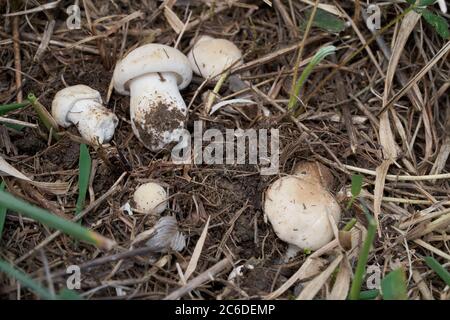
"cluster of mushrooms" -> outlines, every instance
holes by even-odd
[[[116,91],[121,94],[130,96],[130,115],[133,132],[142,144],[151,151],[158,151],[179,140],[185,127],[187,112],[187,107],[179,91],[187,87],[191,81],[193,73],[215,82],[230,67],[242,64],[242,53],[230,40],[216,39],[209,36],[200,36],[193,46],[187,57],[180,51],[175,48],[160,44],[149,44],[136,48],[117,63],[113,76],[113,84]],[[333,176],[327,167],[315,162],[306,162],[298,164],[292,175],[284,176],[272,183],[264,195],[264,211],[275,232],[280,239],[290,244],[290,248],[296,250],[301,249],[316,250],[328,243],[334,236],[333,226],[339,221],[341,213],[339,205],[329,191],[333,183]],[[75,125],[83,138],[94,144],[103,144],[110,141],[118,124],[118,117],[103,105],[100,92],[81,84],[65,88],[57,93],[52,104],[52,114],[58,124],[64,127]],[[151,182],[139,186],[135,191],[132,203],[136,210],[142,213],[160,215],[167,209],[168,197],[166,190],[159,184]],[[171,238],[156,237],[156,242],[146,244],[164,248],[170,247],[175,250],[181,250],[184,246],[184,238],[178,230],[174,217],[162,217],[155,228],[173,230]]]
[[[242,55],[240,50],[230,41],[223,39],[216,39],[209,36],[201,36],[194,44],[187,57],[177,49],[163,44],[147,44],[133,50],[120,61],[116,65],[113,76],[113,84],[116,91],[120,94],[130,96],[130,115],[133,132],[143,145],[152,151],[160,151],[170,144],[179,141],[186,123],[187,107],[179,91],[185,88],[190,84],[193,72],[212,81],[227,69],[242,62]],[[75,125],[83,138],[93,144],[101,144],[109,142],[112,138],[118,123],[117,117],[109,110],[102,105],[102,100],[99,92],[85,85],[74,85],[61,90],[56,95],[52,104],[52,114],[59,125],[65,128]]]

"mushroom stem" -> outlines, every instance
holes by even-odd
[[[176,75],[171,72],[164,72],[160,73],[149,73],[134,79],[130,83],[130,114],[133,130],[142,143],[152,150],[157,150],[161,149],[166,145],[172,142],[177,141],[184,128],[184,123],[187,112],[185,103],[179,92]],[[154,129],[160,126],[166,127],[165,131]],[[171,119],[167,119],[167,111],[171,111]]]
[[[76,102],[75,103],[67,115],[67,120],[76,125],[81,135],[86,139],[92,142],[101,144],[110,141],[114,134],[115,128],[117,125],[118,121],[117,117],[100,103],[92,99],[84,99]]]

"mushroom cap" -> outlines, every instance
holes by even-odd
[[[171,72],[176,75],[178,88],[182,89],[188,86],[192,78],[192,70],[189,62],[186,56],[179,50],[169,46],[160,44],[148,44],[137,48],[132,51],[116,65],[113,76],[114,87],[120,94],[129,95],[129,86],[128,82],[136,78],[149,73],[167,72]]]
[[[242,54],[240,49],[230,41],[225,39],[218,39],[207,36],[201,36],[197,42],[194,45],[188,56],[192,69],[196,74],[206,78],[216,77],[213,79],[218,79],[218,75],[231,66],[236,66],[242,64]]]
[[[267,190],[265,196],[264,211],[278,237],[284,241],[304,249],[316,250],[331,241],[334,235],[329,215],[331,215],[336,223],[340,220],[341,211],[338,204],[330,193],[320,185],[308,181],[296,176],[286,176],[275,181]]]
[[[70,111],[73,107],[76,102],[87,99],[91,99],[99,103],[102,103],[102,99],[100,93],[96,90],[93,89],[88,86],[80,84],[68,87],[61,90],[56,94],[52,102],[52,115],[58,124],[64,127],[69,127],[72,123],[68,121],[67,116]]]
[[[330,190],[335,186],[335,181],[334,177],[329,168],[319,162],[315,161],[302,161],[295,166],[294,171],[294,175],[300,176],[304,179],[314,183],[319,183],[326,189]]]
[[[166,209],[167,205],[167,194],[164,188],[158,184],[153,182],[151,182],[139,186],[135,191],[133,198],[134,203],[137,209],[145,213],[150,213],[161,214]]]

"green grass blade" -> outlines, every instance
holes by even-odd
[[[29,105],[31,103],[27,100],[23,101],[25,102],[19,103],[14,103],[2,105],[0,105],[0,115],[3,115],[15,110],[22,108]]]
[[[55,120],[52,116],[47,110],[37,99],[33,93],[29,93],[27,98],[32,105],[35,111],[38,115],[41,121],[50,133],[51,130],[53,133],[53,137],[57,140],[59,139],[59,135],[57,134],[58,130],[58,125]]]
[[[64,300],[83,300],[83,299],[78,293],[73,290],[67,289],[69,288],[63,288],[65,289],[61,290],[57,297],[57,299]]]
[[[437,260],[432,257],[428,256],[429,257],[425,257],[425,261],[428,266],[436,272],[441,279],[445,282],[447,286],[450,286],[450,274]]]
[[[351,192],[354,197],[358,197],[361,191],[363,182],[363,177],[362,175],[354,174],[351,179]]]
[[[335,52],[337,48],[334,46],[327,46],[318,50],[312,59],[305,68],[302,73],[295,86],[294,91],[290,98],[288,105],[288,110],[292,110],[296,108],[297,104],[297,98],[299,95],[300,91],[304,84],[316,65],[320,63],[325,57]]]
[[[83,209],[85,204],[85,200],[89,183],[90,174],[91,170],[91,159],[88,148],[85,144],[80,144],[79,167],[79,178],[78,182],[79,186],[79,192],[77,201],[76,206],[76,214],[78,215]]]
[[[78,240],[84,241],[108,250],[115,246],[113,241],[102,236],[95,232],[83,227],[78,224],[55,215],[41,208],[37,207],[17,198],[5,191],[0,190],[0,204],[10,210],[17,212],[42,223],[47,226],[58,230],[69,235]]]
[[[26,128],[25,126],[17,124],[5,123],[3,123],[4,126],[12,129],[17,131],[21,131],[25,128]]]
[[[0,241],[3,233],[4,224],[6,219],[6,215],[7,209],[5,206],[0,206]],[[3,180],[2,183],[0,185],[0,190],[2,190],[3,191],[5,187],[5,183]]]
[[[363,291],[360,293],[359,300],[372,300],[378,297],[380,294],[379,290],[375,289],[371,290]]]
[[[347,232],[351,230],[353,228],[357,221],[356,218],[352,218],[344,227],[344,228],[341,230]]]
[[[316,13],[313,19],[313,26],[322,29],[331,33],[339,33],[345,29],[345,22],[334,15],[322,9],[318,8]],[[308,10],[306,14],[306,17],[308,20],[313,10]]]
[[[364,211],[366,215],[368,222],[368,226],[366,238],[364,242],[359,256],[353,281],[351,287],[349,297],[350,300],[358,300],[360,296],[360,292],[364,275],[366,271],[366,265],[368,260],[369,252],[375,238],[376,230],[376,222],[374,218],[369,214],[367,207],[361,198],[361,204]]]
[[[16,269],[8,263],[0,259],[0,271],[4,272],[9,276],[14,278],[22,284],[23,286],[28,288],[40,297],[44,299],[50,300],[54,300],[56,298],[51,293],[51,292],[32,279],[26,274],[21,271]]]
[[[403,269],[399,268],[391,272],[384,277],[381,282],[381,286],[382,296],[384,300],[407,300],[407,286],[405,273]]]
[[[354,174],[351,178],[351,191],[352,197],[347,205],[346,210],[350,209],[354,201],[359,195],[362,189],[363,181],[363,177],[362,175]]]

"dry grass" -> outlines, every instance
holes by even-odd
[[[99,91],[120,120],[113,142],[104,149],[91,148],[94,177],[91,181],[82,223],[117,242],[121,247],[116,252],[104,253],[52,231],[29,219],[8,215],[2,237],[0,256],[46,284],[46,270],[52,270],[52,285],[59,289],[65,285],[65,267],[72,264],[83,265],[82,292],[87,299],[157,299],[177,297],[207,299],[287,298],[292,296],[341,299],[355,267],[359,245],[344,253],[337,240],[309,257],[303,253],[288,263],[282,261],[286,247],[263,220],[262,194],[275,176],[260,176],[256,166],[173,165],[167,153],[154,154],[145,149],[132,134],[129,118],[129,99],[112,91],[111,78],[115,62],[131,49],[150,41],[175,46],[187,54],[192,39],[204,33],[232,40],[245,54],[245,65],[233,69],[232,74],[244,81],[244,87],[236,88],[227,81],[220,89],[218,98],[229,99],[243,94],[258,104],[219,110],[211,116],[205,115],[203,94],[214,87],[197,77],[182,94],[189,107],[189,130],[195,120],[203,120],[205,128],[279,128],[281,133],[280,173],[289,173],[297,161],[313,159],[331,167],[338,183],[334,190],[344,208],[352,172],[357,171],[365,175],[363,195],[379,222],[379,231],[368,264],[379,266],[383,275],[401,265],[407,271],[409,299],[450,299],[448,288],[425,264],[422,257],[432,255],[445,267],[450,264],[449,166],[446,162],[450,148],[450,100],[448,95],[450,64],[446,42],[421,20],[410,17],[388,29],[346,65],[341,64],[374,35],[366,27],[359,10],[360,1],[320,1],[320,6],[353,22],[342,33],[333,35],[313,26],[304,39],[305,13],[316,1],[273,1],[273,8],[261,1],[165,1],[135,1],[120,0],[80,1],[83,13],[82,29],[67,30],[65,8],[74,1],[64,1],[50,8],[37,6],[37,1],[28,1],[28,8],[39,9],[4,18],[6,12],[27,10],[22,3],[13,11],[11,0],[0,8],[0,104],[18,101],[32,91],[48,109],[55,93],[66,85],[86,84]],[[44,130],[29,127],[20,132],[0,126],[1,155],[18,170],[43,182],[63,182],[71,185],[65,195],[55,195],[12,178],[4,178],[9,192],[62,216],[71,217],[76,207],[79,135],[73,127],[58,141],[52,140]],[[129,216],[120,209],[139,184],[151,180],[157,180],[168,188],[171,196],[168,214],[175,215],[188,239],[187,248],[182,252],[150,256],[141,250],[127,252],[135,236],[152,227],[155,220],[139,213]],[[329,43],[338,48],[336,55],[316,67],[300,95],[303,113],[295,118],[286,111],[297,61],[300,71],[319,48]],[[33,299],[37,297],[2,274],[0,278],[0,298]],[[360,240],[366,221],[360,207],[355,206],[344,213],[340,228],[354,216],[358,220],[353,237]],[[382,25],[400,15],[405,6],[401,4],[383,5]],[[37,116],[30,106],[7,115],[15,120],[37,123]],[[231,266],[253,265],[245,270],[245,276],[228,281]],[[339,287],[332,288],[331,272],[340,264]],[[119,297],[115,288],[125,289],[125,295]],[[205,236],[200,237],[208,220],[209,226]],[[320,82],[334,70],[331,80]],[[263,116],[266,109],[272,113],[269,117]],[[198,239],[205,243],[196,247]]]

